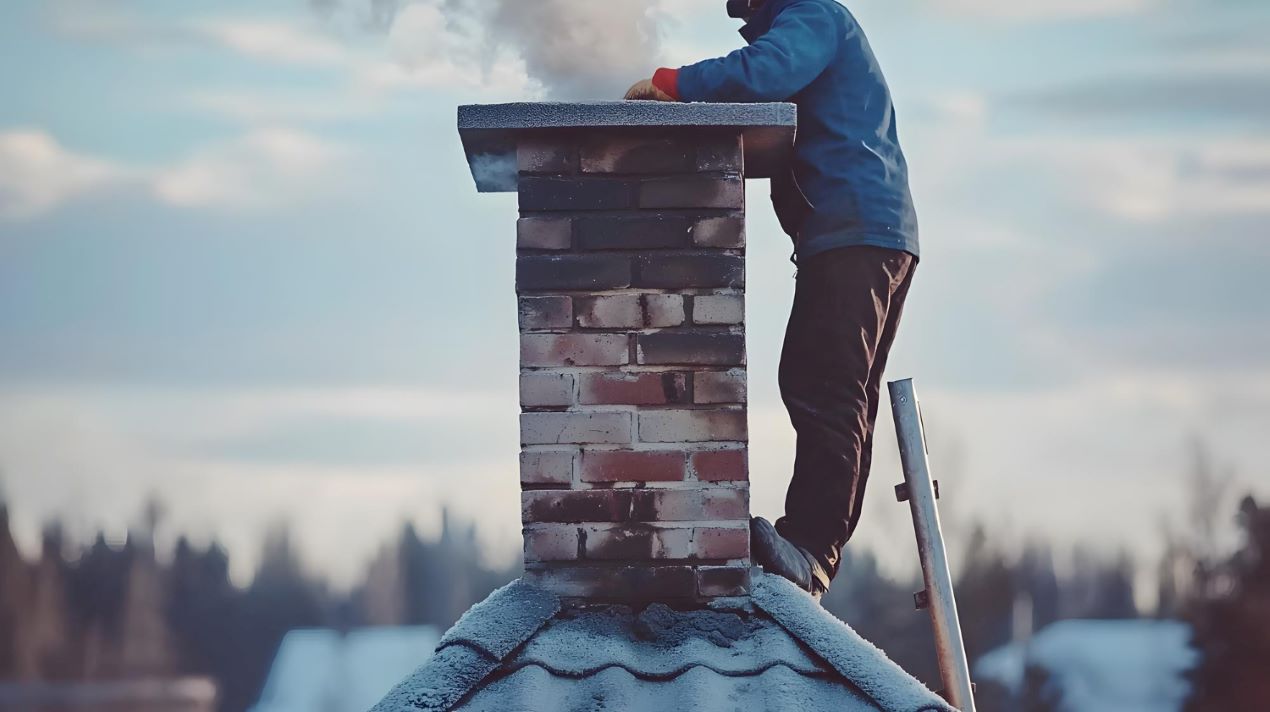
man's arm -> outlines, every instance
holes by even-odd
[[[721,58],[706,60],[674,70],[660,72],[656,82],[662,90],[683,101],[755,102],[788,100],[821,75],[836,53],[840,39],[832,11],[819,2],[799,2],[780,12],[771,29],[750,45]]]

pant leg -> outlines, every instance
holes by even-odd
[[[786,501],[786,513],[776,524],[782,535],[812,551],[832,575],[837,570],[840,553],[858,521],[870,461],[871,435],[877,412],[882,373],[913,269],[913,257],[903,252],[871,247],[850,247],[828,251],[800,264],[793,308],[787,328],[780,365],[780,390],[797,436],[795,463]]]
[[[880,390],[892,345],[896,335],[916,265],[911,265],[902,282],[892,295],[883,332],[879,341],[867,389],[869,400],[868,427],[860,459],[858,483],[852,509],[852,516],[848,524],[847,541],[855,531],[861,514],[863,497],[871,469],[873,438],[876,427],[876,421],[880,406]]]

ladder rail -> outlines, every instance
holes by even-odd
[[[938,487],[931,476],[921,413],[912,378],[888,383],[905,482],[896,491],[901,500],[907,499],[913,519],[925,590],[917,595],[918,606],[927,608],[931,618],[940,673],[946,699],[961,712],[974,712],[973,686],[961,631],[950,570],[937,507]]]

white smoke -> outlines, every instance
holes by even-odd
[[[506,64],[509,59],[519,63],[527,77],[545,98],[566,100],[585,99],[617,99],[636,80],[649,76],[663,58],[659,24],[664,16],[662,5],[667,0],[308,0],[314,11],[325,18],[342,18],[364,28],[388,33],[393,59],[410,69],[441,64],[489,75],[494,67]]]
[[[489,0],[492,6],[487,38],[494,48],[510,50],[523,59],[528,76],[541,84],[551,98],[571,99],[620,98],[621,93],[636,79],[650,74],[658,65],[660,46],[655,4],[645,0]],[[461,4],[452,0],[449,5]]]

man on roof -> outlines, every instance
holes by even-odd
[[[759,517],[751,521],[753,557],[760,565],[819,597],[838,571],[842,549],[857,527],[871,462],[872,441],[883,373],[918,259],[918,227],[908,184],[906,161],[899,145],[891,96],[881,70],[858,23],[845,7],[832,0],[729,0],[729,15],[747,20],[740,32],[749,45],[727,55],[678,68],[662,68],[632,87],[625,98],[637,100],[733,102],[792,102],[798,105],[799,124],[791,170],[772,181],[772,201],[782,228],[793,239],[797,282],[779,368],[780,390],[798,439],[784,515],[774,525]]]

